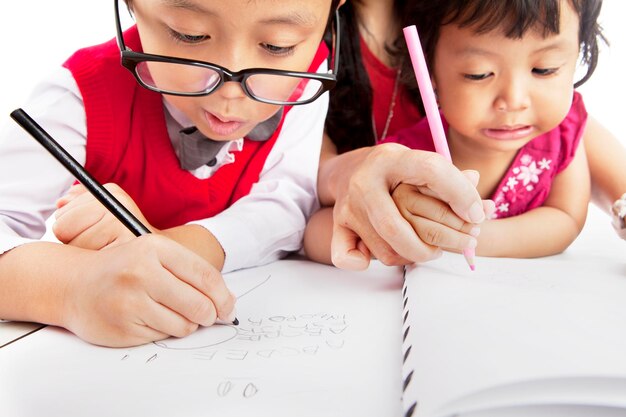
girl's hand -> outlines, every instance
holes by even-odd
[[[432,253],[434,257],[441,252],[441,248],[459,252],[465,249],[477,247],[476,237],[480,234],[480,226],[475,224],[466,222],[453,212],[448,205],[435,197],[424,194],[416,187],[401,183],[392,193],[392,197],[401,215],[411,226],[419,238],[420,250],[426,253]]]
[[[612,204],[610,212],[612,219],[612,223],[619,237],[626,240],[626,192],[618,199]]]
[[[430,152],[411,150],[399,144],[387,143],[374,146],[349,174],[337,179],[336,199],[333,211],[332,261],[336,266],[348,269],[365,269],[369,263],[369,253],[361,248],[368,248],[371,255],[387,265],[399,265],[426,261],[437,256],[438,251],[424,243],[398,211],[390,195],[401,182],[418,187],[421,192],[442,201],[465,222],[479,224],[485,219],[492,203],[482,201],[475,187],[478,179],[466,176],[440,155]]]
[[[66,195],[57,200],[57,211],[55,215],[55,222],[52,228],[54,235],[63,243],[82,248],[96,250],[129,241],[136,236],[125,226],[108,210],[82,185],[78,184],[73,186]],[[142,223],[151,230],[155,230],[148,223],[137,206],[127,193],[116,184],[111,183],[103,186],[112,194]]]
[[[219,271],[196,254],[170,239],[154,234],[150,234],[97,251],[78,250],[73,263],[73,275],[64,291],[63,325],[83,339],[94,344],[116,347],[138,345],[173,336],[182,337],[191,333],[201,326],[211,326],[218,317],[230,324],[234,319],[234,297],[227,288]]]

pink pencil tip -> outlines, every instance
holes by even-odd
[[[475,249],[471,248],[467,248],[463,250],[463,254],[471,270],[471,271],[475,271],[475,262],[474,264]]]

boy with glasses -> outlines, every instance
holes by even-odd
[[[328,49],[322,39],[332,26],[339,0],[285,1],[279,9],[265,6],[265,2],[200,0],[131,0],[127,5],[137,24],[123,33],[115,0],[117,39],[76,52],[55,75],[39,86],[25,109],[81,162],[95,178],[109,187],[154,233],[136,239],[80,186],[72,186],[73,178],[17,126],[8,126],[0,141],[0,305],[0,318],[34,321],[66,327],[88,342],[110,346],[127,346],[190,333],[199,326],[234,318],[234,300],[219,273],[266,263],[299,248],[306,220],[316,205],[316,177],[327,98],[321,95],[334,85],[337,59],[330,59],[332,70],[327,70]],[[66,246],[38,241],[57,200],[58,211],[54,232]],[[336,29],[331,36],[337,46]]]

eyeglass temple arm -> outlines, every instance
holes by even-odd
[[[334,19],[335,23],[335,31],[334,35],[336,38],[334,43],[335,49],[333,59],[333,73],[337,76],[337,71],[339,67],[340,47],[340,18],[338,9],[336,9],[334,13],[335,13]]]
[[[116,23],[116,38],[119,49],[122,51],[127,49],[123,38],[123,31],[122,31],[120,15],[119,10],[119,1],[121,0],[114,0],[114,8]]]

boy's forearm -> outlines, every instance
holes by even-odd
[[[29,321],[61,326],[65,325],[64,311],[66,306],[65,299],[66,291],[73,278],[76,257],[82,249],[60,244],[45,242],[36,242],[22,245],[0,255],[0,314],[0,318],[19,321]]]
[[[217,269],[221,271],[224,265],[225,257],[224,250],[219,242],[212,233],[202,226],[196,225],[184,225],[161,231],[160,233],[177,242],[204,258]]]

